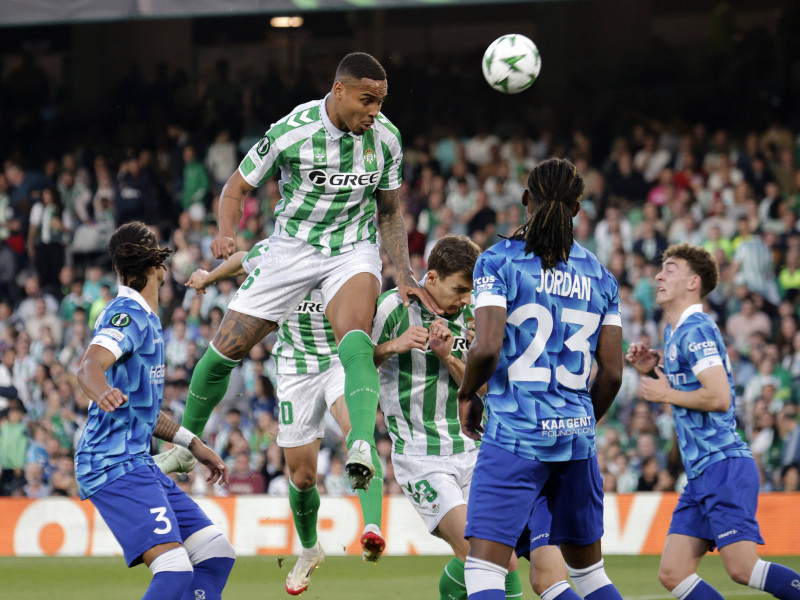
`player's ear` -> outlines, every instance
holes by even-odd
[[[438,281],[439,277],[437,271],[433,269],[427,272],[426,275],[425,279],[425,283],[429,283],[434,284]]]
[[[578,200],[573,208],[571,213],[572,217],[578,216],[577,215],[580,210],[581,206],[581,202],[582,201]]]
[[[529,190],[526,188],[523,193],[522,198],[522,205],[526,207],[527,207],[529,202],[530,194]]]

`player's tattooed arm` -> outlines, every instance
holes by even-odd
[[[162,411],[159,414],[157,422],[152,436],[164,441],[172,442],[176,434],[180,428],[180,425],[170,418]]]
[[[412,295],[417,297],[428,310],[436,314],[443,314],[441,309],[426,290],[420,287],[414,276],[410,263],[408,248],[408,235],[400,207],[398,190],[378,190],[376,195],[379,227],[383,246],[396,268],[398,291],[405,305],[409,305],[408,296]]]
[[[239,360],[248,354],[254,345],[259,342],[268,334],[278,328],[275,322],[237,312],[229,309],[225,315],[213,342],[215,350],[231,360]]]
[[[198,461],[209,469],[209,474],[206,481],[212,484],[218,482],[222,484],[228,482],[229,473],[226,465],[218,455],[195,435],[192,435],[188,448]],[[159,414],[153,436],[159,439],[170,442],[176,442],[175,436],[182,427],[162,411]],[[184,429],[184,433],[192,434]]]

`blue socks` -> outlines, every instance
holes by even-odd
[[[767,562],[759,559],[753,569],[748,586],[752,588],[765,591],[782,600],[800,600],[800,574],[780,564]]]

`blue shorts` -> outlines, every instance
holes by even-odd
[[[668,534],[680,534],[710,541],[713,547],[720,548],[735,542],[746,540],[764,544],[756,517],[760,477],[756,463],[752,458],[729,458],[709,465],[698,477],[690,480],[681,495],[674,511]]]
[[[529,522],[525,527],[518,540],[515,550],[516,555],[530,560],[530,553],[537,548],[551,544],[550,537],[550,532],[552,520],[552,516],[547,506],[547,500],[545,496],[540,495],[535,502]]]
[[[142,554],[154,546],[170,542],[181,543],[195,532],[213,524],[200,507],[170,479],[154,466],[145,465],[131,471],[94,493],[89,499],[95,506],[122,548],[126,562],[130,568],[140,563]]]
[[[474,537],[498,542],[516,549],[520,537],[526,525],[531,532],[531,549],[541,545],[568,543],[578,545],[591,545],[603,536],[603,499],[602,480],[595,457],[582,460],[559,462],[545,462],[525,459],[497,446],[484,442],[481,446],[474,471],[468,504],[465,537]],[[547,516],[542,517],[545,508],[551,519],[549,537],[545,543],[541,528],[547,524]]]

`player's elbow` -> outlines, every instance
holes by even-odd
[[[714,394],[710,408],[710,412],[715,412],[724,413],[728,411],[731,405],[731,398],[729,393],[722,394],[718,393]]]

